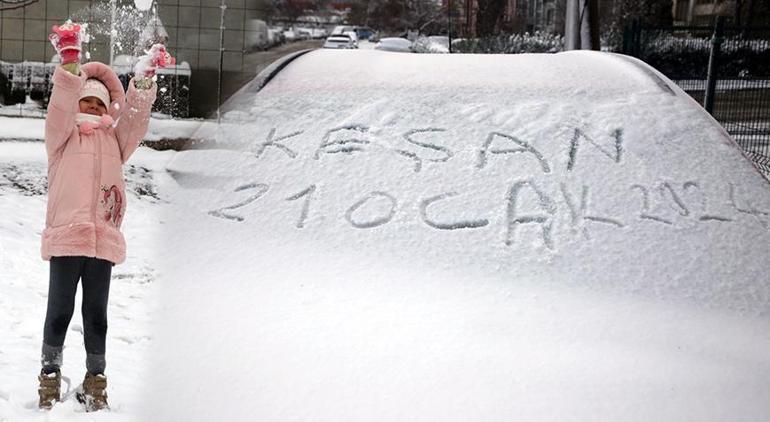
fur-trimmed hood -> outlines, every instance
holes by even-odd
[[[108,107],[107,113],[116,121],[122,111],[120,108],[124,103],[125,99],[125,93],[122,84],[113,69],[101,62],[89,62],[80,66],[80,71],[84,74],[86,79],[91,78],[97,79],[105,85],[109,92],[110,98],[110,103]]]

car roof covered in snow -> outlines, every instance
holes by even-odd
[[[454,54],[450,55],[416,54],[394,60],[391,56],[370,50],[364,50],[352,56],[343,52],[332,57],[322,52],[315,52],[305,55],[284,70],[277,81],[284,79],[291,81],[287,88],[327,89],[341,86],[351,88],[424,89],[432,88],[444,91],[457,87],[493,89],[500,94],[508,90],[517,94],[532,94],[542,98],[550,96],[561,97],[565,95],[602,96],[647,92],[658,92],[674,94],[676,87],[647,65],[633,58],[616,54],[578,51],[555,54],[481,55]],[[332,76],[350,68],[354,66],[361,71],[343,80]],[[410,44],[407,39],[396,39]]]

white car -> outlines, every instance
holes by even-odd
[[[332,35],[339,34],[343,34],[346,32],[351,31],[355,31],[355,26],[345,25],[337,25],[339,26],[335,26],[331,33]]]
[[[323,48],[341,49],[353,49],[358,48],[357,44],[351,39],[349,35],[343,34],[336,34],[328,37],[324,43]]]
[[[351,54],[319,49],[291,57],[258,92],[247,89],[230,97],[211,149],[180,150],[165,163],[169,176],[185,183],[164,183],[166,198],[178,198],[157,235],[162,257],[159,270],[165,291],[147,351],[154,364],[143,378],[147,395],[145,420],[221,421],[770,421],[770,259],[770,184],[718,122],[675,84],[648,65],[628,56],[590,51],[543,54],[395,54],[362,50]]]
[[[383,38],[375,45],[375,49],[379,50],[397,52],[412,52],[412,42],[406,39],[402,38],[392,37]]]
[[[283,36],[285,40],[291,42],[296,40],[300,38],[297,33],[293,30],[289,29],[290,30],[284,30],[283,32]]]
[[[351,40],[355,46],[354,48],[358,48],[358,37],[356,32],[354,31],[346,31],[342,34],[345,35],[347,35]]]

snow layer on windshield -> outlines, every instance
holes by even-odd
[[[206,203],[216,218],[240,222],[243,227],[288,227],[291,241],[322,240],[343,246],[355,242],[378,244],[379,253],[396,257],[435,256],[435,265],[485,268],[495,274],[518,274],[555,283],[632,291],[757,313],[766,308],[770,295],[763,249],[770,244],[770,186],[721,128],[686,96],[662,87],[644,69],[603,54],[579,54],[504,56],[490,62],[489,56],[447,56],[413,55],[398,60],[373,51],[353,53],[322,51],[303,56],[276,76],[252,101],[252,106],[227,112],[216,139],[226,150],[181,152],[169,169],[229,181],[217,203]],[[348,67],[352,76],[340,72]]]

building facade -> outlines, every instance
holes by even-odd
[[[528,0],[526,12],[526,28],[529,33],[542,32],[563,34],[564,30],[566,4],[566,0]]]
[[[158,17],[168,35],[168,49],[177,59],[178,63],[186,62],[190,68],[190,115],[203,117],[216,108],[219,95],[219,75],[222,81],[222,92],[232,93],[245,81],[257,73],[255,67],[245,62],[244,57],[248,47],[247,21],[259,17],[256,0],[226,0],[224,10],[220,7],[223,0],[156,0],[155,4]],[[96,28],[105,18],[109,18],[110,0],[37,0],[26,6],[10,10],[0,10],[0,62],[15,63],[24,61],[50,62],[55,52],[47,38],[52,26],[67,19],[91,21]],[[108,63],[110,59],[110,41],[108,31],[91,31],[92,39],[83,49],[88,52],[89,59]],[[140,33],[145,22],[149,22],[151,12],[147,12],[147,19],[138,21],[138,28],[126,28],[125,22],[118,22],[119,31]],[[116,0],[116,8],[133,8],[133,0]],[[128,53],[122,43],[116,47],[116,53]],[[220,23],[224,11],[224,29],[220,31]],[[220,35],[223,49],[220,56]],[[124,15],[118,14],[118,20]]]

